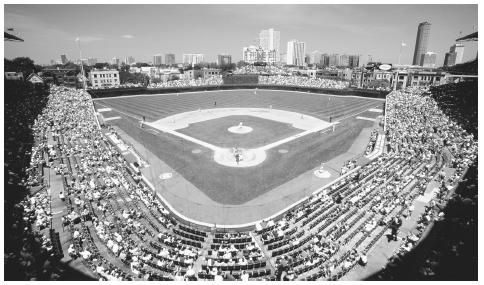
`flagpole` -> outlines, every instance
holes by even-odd
[[[80,60],[81,70],[83,85],[83,89],[86,90],[86,85],[84,72],[82,60],[82,53],[80,43],[80,38],[77,38],[79,51],[80,55]]]
[[[398,65],[400,66],[401,55],[403,44],[404,43],[401,43],[400,48],[399,56],[398,61]]]

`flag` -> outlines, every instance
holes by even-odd
[[[401,46],[404,47],[406,46],[406,42],[405,44],[402,40]]]

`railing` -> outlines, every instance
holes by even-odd
[[[214,91],[223,90],[246,89],[260,89],[283,90],[290,91],[307,92],[319,94],[323,94],[347,96],[357,96],[384,99],[389,92],[387,91],[381,91],[352,88],[337,89],[329,88],[319,88],[302,86],[286,85],[278,85],[274,84],[270,85],[249,83],[249,84],[217,85],[185,87],[153,88],[142,87],[128,88],[96,89],[88,90],[92,97],[93,98],[104,98],[133,95],[154,94],[184,93],[187,92]]]

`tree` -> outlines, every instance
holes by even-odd
[[[12,60],[4,59],[4,71],[7,71],[22,72],[25,79],[28,75],[29,75],[34,72],[38,72],[42,70],[40,66],[34,64],[34,61],[28,57],[17,57]]]
[[[97,69],[103,69],[105,67],[109,67],[109,63],[97,63],[93,66]]]
[[[230,71],[235,70],[236,66],[236,64],[234,63],[230,63],[232,64],[225,64],[220,66],[221,70],[224,71]]]
[[[120,83],[123,84],[127,83],[142,84],[147,85],[149,82],[149,76],[145,75],[147,74],[137,73],[132,73],[124,71],[119,71]]]
[[[137,62],[136,65],[136,67],[140,68],[141,67],[146,67],[151,66],[149,64],[141,62]]]
[[[84,65],[83,67],[86,77],[87,75],[90,71],[91,71],[93,67],[91,66]]]
[[[150,82],[153,83],[158,84],[156,83],[161,83],[162,82],[161,78],[151,78]]]
[[[238,68],[244,67],[250,64],[242,60],[238,62],[237,63],[236,65],[237,67]]]
[[[208,66],[210,68],[218,68],[218,67],[217,63],[213,62],[211,63],[209,63]]]
[[[119,71],[129,72],[130,68],[130,66],[125,64],[123,64],[120,69]]]

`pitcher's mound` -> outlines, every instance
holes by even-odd
[[[244,134],[252,132],[254,130],[250,127],[246,126],[233,126],[229,128],[228,127],[228,131],[232,133],[239,134]]]

